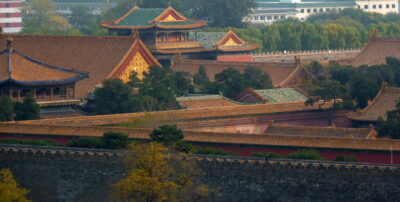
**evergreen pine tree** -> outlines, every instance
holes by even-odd
[[[13,103],[8,96],[4,95],[2,95],[0,99],[0,121],[12,121],[13,119],[14,108],[13,107]]]

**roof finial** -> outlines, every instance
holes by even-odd
[[[13,39],[10,37],[8,37],[7,40],[7,47],[8,49],[12,49],[13,47]]]
[[[132,28],[131,31],[131,37],[135,40],[139,38],[139,31],[138,33],[137,28]]]

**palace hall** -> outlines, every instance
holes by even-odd
[[[156,57],[164,66],[168,66],[173,55],[179,53],[187,58],[196,59],[215,59],[218,55],[231,54],[243,54],[258,49],[259,45],[243,41],[233,31],[223,32],[205,32],[199,30],[208,24],[204,21],[189,19],[179,13],[171,7],[167,8],[145,8],[133,7],[130,11],[116,20],[111,20],[100,23],[100,26],[108,29],[110,33],[116,33],[121,36],[129,35],[134,29],[140,33],[140,37]]]
[[[12,35],[13,41],[11,50],[9,47],[2,51],[0,57],[2,72],[7,72],[8,64],[12,64],[11,67],[17,66],[12,71],[11,77],[1,73],[0,84],[2,88],[5,86],[5,81],[13,81],[20,78],[15,76],[24,76],[22,85],[58,85],[75,86],[73,93],[66,94],[66,96],[72,95],[77,99],[83,99],[106,79],[119,78],[125,82],[129,81],[130,71],[136,71],[139,77],[143,77],[143,72],[148,70],[150,66],[161,66],[140,39],[134,36],[103,37],[91,36],[50,36],[28,35]],[[0,35],[0,44],[6,45],[8,36]],[[12,55],[12,63],[8,63],[8,54]],[[38,74],[22,74],[22,71],[29,72],[33,72]],[[25,68],[17,74],[17,68]],[[45,78],[45,81],[35,81],[39,78]],[[24,81],[25,77],[29,77],[29,80]],[[22,96],[25,92],[21,90]],[[40,75],[39,71],[44,71]]]
[[[37,102],[45,102],[52,101],[56,102],[63,101],[70,101],[76,98],[76,91],[75,86],[76,82],[88,77],[88,73],[77,71],[73,69],[56,66],[31,58],[13,47],[13,42],[12,38],[7,38],[7,47],[0,52],[0,95],[7,95],[14,101],[22,101],[29,93],[33,96]]]

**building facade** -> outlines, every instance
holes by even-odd
[[[4,0],[0,1],[0,27],[2,27],[4,33],[18,33],[22,28],[22,14],[21,10],[22,6],[22,2],[25,0]]]
[[[207,25],[207,22],[187,18],[179,13],[171,7],[167,8],[144,8],[134,7],[120,18],[115,20],[110,20],[100,23],[100,26],[109,30],[109,32],[122,36],[131,34],[133,31],[138,33],[145,44],[164,66],[169,66],[173,55],[180,54],[185,57],[200,59],[214,59],[219,55],[230,54],[248,53],[260,47],[256,44],[246,42],[241,39],[232,31],[224,32],[203,32],[199,30]]]
[[[338,11],[347,8],[358,8],[368,12],[376,12],[381,14],[398,13],[398,0],[347,0],[342,1],[334,0],[256,0],[257,4],[257,8],[254,9],[248,20],[251,24],[256,25],[272,24],[273,22],[291,17],[301,20],[306,20],[311,15],[325,12]]]
[[[399,13],[399,12],[398,8],[399,4],[398,0],[357,0],[356,3],[358,8],[363,10],[367,12],[374,12],[382,14],[395,13]]]

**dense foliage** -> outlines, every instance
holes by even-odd
[[[313,150],[301,150],[301,151],[290,153],[287,156],[286,154],[286,158],[291,159],[297,159],[314,160],[325,160],[317,151]]]
[[[308,104],[312,104],[316,100],[320,99],[324,100],[329,99],[343,99],[342,107],[349,109],[353,109],[358,108],[362,109],[368,105],[368,100],[372,100],[375,96],[383,82],[385,82],[391,86],[399,86],[400,80],[400,60],[389,56],[386,60],[386,64],[370,66],[362,66],[357,68],[349,66],[342,66],[335,63],[332,63],[329,68],[323,68],[318,62],[313,62],[305,67],[305,90],[315,97],[316,99],[308,101]],[[352,106],[354,102],[356,106]]]
[[[151,107],[149,102],[147,102],[147,106],[152,108],[147,111],[160,110],[175,109],[179,107],[176,97],[181,96],[189,92],[193,92],[193,86],[191,85],[190,76],[188,73],[179,71],[174,73],[171,69],[157,66],[151,66],[148,72],[144,73],[145,78],[141,81],[136,78],[136,74],[133,72],[131,79],[130,85],[136,87],[140,88],[139,94],[154,99],[148,100],[155,105]]]
[[[253,153],[253,156],[256,157],[260,157],[268,159],[269,158],[276,158],[293,159],[312,160],[325,160],[319,153],[318,151],[314,150],[301,150],[299,151],[290,153],[286,155],[283,155],[271,152],[257,152]]]
[[[88,148],[105,149],[111,149],[118,150],[127,148],[129,141],[128,135],[118,132],[105,132],[102,137],[80,137],[71,141],[66,145],[69,147]]]
[[[263,46],[259,51],[273,51],[312,50],[319,50],[353,48],[359,48],[369,41],[372,30],[378,30],[379,36],[386,37],[400,37],[400,15],[396,14],[390,14],[384,15],[376,13],[365,12],[360,9],[352,9],[348,8],[339,12],[333,11],[326,13],[321,13],[310,16],[305,22],[290,18],[286,20],[278,21],[271,25],[257,28],[241,29],[233,29],[243,40],[254,42]],[[228,30],[233,28],[208,29],[214,31]]]
[[[230,97],[234,97],[242,91],[247,88],[260,89],[266,89],[273,88],[272,81],[267,73],[258,68],[252,67],[247,67],[244,71],[244,73],[240,73],[238,69],[230,68],[226,69],[219,73],[215,75],[215,82],[203,82],[206,86],[204,87],[206,93],[215,94],[222,92],[224,96]],[[207,73],[201,73],[203,70],[200,68],[198,73],[195,75],[203,74]]]
[[[164,126],[160,126],[159,129],[154,129],[152,133],[150,135],[151,140],[154,141],[161,143],[167,146],[172,146],[179,142],[183,140],[184,136],[183,131],[176,126],[178,125],[162,125]]]
[[[127,176],[114,184],[112,188],[112,196],[114,200],[119,201],[204,201],[208,201],[212,198],[211,194],[216,193],[206,185],[199,183],[198,179],[200,172],[194,162],[187,159],[182,158],[179,153],[173,153],[161,144],[154,142],[144,144],[131,145],[130,148],[133,152],[126,156],[124,160],[127,170]]]
[[[400,139],[400,100],[399,100],[396,105],[396,109],[391,111],[387,111],[387,118],[384,122],[383,117],[382,116],[378,122],[378,136],[381,137],[389,137],[395,139]]]
[[[32,120],[39,119],[40,107],[36,102],[32,95],[33,94],[28,94],[25,98],[24,96],[23,102],[14,102],[6,95],[2,95],[0,99],[0,121],[10,121],[14,120],[18,121],[25,120]]]
[[[25,145],[42,146],[60,146],[57,144],[52,140],[41,139],[39,140],[23,140],[19,139],[7,138],[8,139],[4,139],[0,140],[0,144],[12,144]]]
[[[8,169],[1,169],[0,172],[0,197],[1,201],[8,202],[29,202],[31,201],[26,198],[26,196],[30,191],[30,190],[22,188],[21,187],[20,189],[18,184],[15,180],[13,176],[11,171]]]

